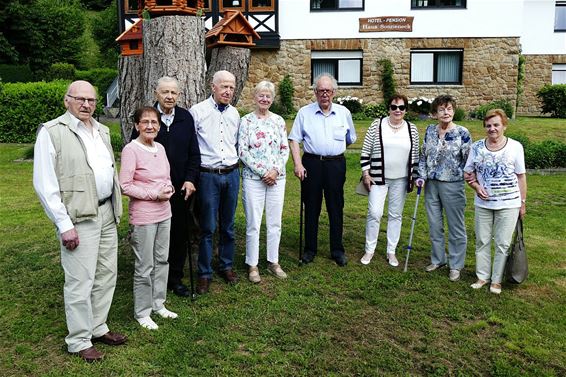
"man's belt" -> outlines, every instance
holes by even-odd
[[[344,155],[343,153],[338,155],[330,156],[323,156],[309,153],[305,152],[304,155],[304,157],[316,159],[323,161],[332,160],[339,160],[344,159]]]
[[[105,204],[111,197],[112,196],[110,196],[106,198],[101,200],[98,200],[98,205],[99,207]]]
[[[201,166],[200,169],[201,172],[213,173],[222,175],[223,174],[227,174],[231,172],[239,167],[239,162],[235,164],[227,167],[215,168],[205,167]]]

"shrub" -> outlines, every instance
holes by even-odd
[[[460,121],[465,120],[466,116],[466,111],[461,108],[456,108],[454,115],[453,120],[457,122]]]
[[[383,59],[378,62],[382,67],[382,81],[381,83],[384,102],[388,101],[396,92],[396,82],[395,84],[393,65],[390,59]]]
[[[49,69],[48,76],[48,80],[50,81],[59,79],[73,81],[75,78],[75,68],[73,64],[67,63],[53,63]]]
[[[379,104],[369,104],[365,105],[363,111],[366,117],[370,119],[374,119],[387,116],[388,115],[388,111],[387,106],[383,103]]]
[[[334,100],[335,102],[344,106],[353,114],[356,113],[361,113],[363,109],[363,100],[358,98],[359,97],[354,97],[347,95],[349,96],[335,98]]]
[[[287,115],[295,111],[293,106],[294,88],[293,84],[289,75],[285,75],[281,81],[279,85],[279,101],[281,105],[284,112],[279,115]]]
[[[4,89],[0,94],[0,112],[2,115],[0,118],[0,142],[21,143],[29,143],[35,141],[36,130],[41,122],[56,118],[65,112],[66,110],[63,104],[63,99],[68,83],[64,81],[54,81],[47,83],[43,82],[23,83],[8,83],[4,85]]]
[[[409,98],[408,101],[409,111],[412,111],[417,113],[418,114],[430,114],[432,109],[431,104],[432,106],[433,98],[421,97],[412,97],[414,98]]]
[[[514,111],[513,106],[509,101],[505,100],[498,100],[482,105],[475,110],[473,114],[475,118],[482,120],[484,119],[486,113],[490,110],[498,108],[502,109],[506,113],[507,117],[511,119]]]
[[[3,82],[27,82],[34,81],[34,75],[30,69],[29,65],[18,65],[0,64],[0,77]]]
[[[105,97],[106,91],[118,74],[118,72],[116,69],[108,68],[94,68],[96,69],[84,70],[76,70],[76,79],[89,81],[92,85],[96,87],[100,96]]]
[[[550,113],[552,117],[561,118],[566,118],[566,84],[556,84],[554,85],[546,85],[539,90],[537,94],[542,103],[541,113]]]
[[[528,148],[525,149],[525,163],[528,168],[539,168],[566,167],[566,144],[560,142],[549,140],[547,140],[540,143],[530,144]]]

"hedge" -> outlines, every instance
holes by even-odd
[[[34,75],[29,66],[30,65],[18,65],[0,64],[0,78],[4,83],[21,82],[27,82],[34,81]]]
[[[550,113],[552,117],[562,118],[566,118],[566,84],[556,84],[554,85],[547,85],[543,87],[538,91],[537,95],[542,102],[542,106],[541,113]]]
[[[105,96],[107,90],[112,83],[114,79],[118,76],[118,72],[116,69],[108,68],[94,68],[96,69],[85,70],[87,71],[77,70],[75,72],[75,80],[84,80],[89,82],[96,87],[100,96]]]
[[[9,83],[3,84],[0,93],[0,135],[0,142],[7,143],[30,143],[35,141],[36,133],[38,127],[40,123],[56,118],[61,115],[66,111],[63,101],[66,90],[70,82],[62,80],[48,82],[16,83]],[[99,97],[97,111],[100,111],[100,106],[101,102]]]

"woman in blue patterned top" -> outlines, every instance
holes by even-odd
[[[432,114],[437,120],[439,124],[431,124],[426,129],[419,162],[419,178],[416,182],[417,186],[422,187],[426,181],[425,194],[425,204],[429,226],[429,233],[431,241],[431,263],[424,270],[430,272],[446,265],[447,259],[445,250],[444,213],[446,214],[448,229],[448,262],[450,270],[449,278],[452,282],[460,279],[460,271],[464,266],[467,242],[464,213],[466,202],[463,171],[472,143],[471,135],[467,129],[454,123],[453,119],[456,106],[454,98],[448,95],[441,95],[434,99],[432,106]]]
[[[267,251],[268,271],[280,279],[288,277],[278,264],[281,229],[281,224],[286,178],[286,165],[289,155],[289,149],[285,122],[282,117],[269,111],[275,96],[275,87],[270,81],[262,81],[255,87],[254,100],[257,110],[242,117],[238,135],[238,144],[239,156],[244,165],[242,173],[243,180],[242,198],[246,219],[246,263],[249,267],[248,279],[255,284],[261,281],[258,268],[259,252],[259,236],[264,208],[266,213]]]

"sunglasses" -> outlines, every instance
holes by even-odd
[[[390,110],[393,110],[394,111],[398,109],[401,111],[405,111],[406,110],[406,106],[404,105],[398,105],[400,106],[396,105],[393,104],[389,106]]]

